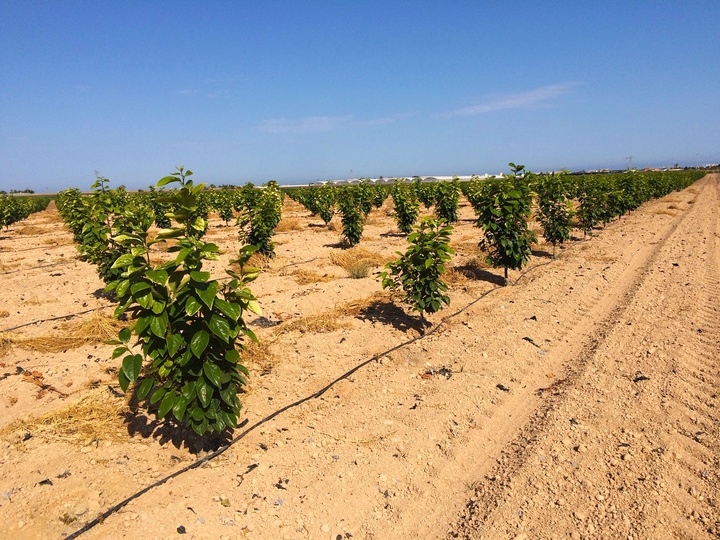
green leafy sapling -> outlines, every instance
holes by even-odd
[[[496,268],[504,268],[504,279],[507,286],[509,269],[519,270],[526,264],[531,254],[531,245],[536,239],[535,234],[529,229],[528,220],[531,214],[532,202],[532,194],[527,177],[523,172],[525,166],[509,163],[513,174],[503,178],[487,180],[482,183],[474,205],[477,216],[476,226],[483,228],[484,235],[479,244],[481,249],[487,253],[487,262]]]
[[[177,172],[160,180],[157,187],[178,183],[180,187],[166,193],[163,198],[175,209],[169,216],[178,226],[161,230],[152,240],[148,232],[152,219],[128,218],[124,229],[113,239],[130,250],[115,261],[113,268],[122,270],[122,275],[105,290],[114,291],[119,303],[115,311],[116,318],[124,314],[133,322],[119,333],[113,358],[123,357],[119,378],[121,389],[132,392],[141,401],[149,397],[149,403],[157,407],[155,413],[159,419],[171,418],[189,427],[201,436],[208,432],[220,433],[236,427],[241,406],[238,394],[246,382],[247,370],[240,362],[239,348],[244,349],[243,338],[257,339],[242,318],[247,309],[260,314],[259,305],[247,285],[257,277],[259,270],[245,266],[256,247],[243,246],[236,261],[240,264],[240,271],[225,270],[231,279],[224,282],[212,279],[209,272],[203,270],[203,262],[218,259],[218,246],[200,240],[206,226],[205,220],[197,214],[199,196],[204,186],[189,179],[192,173],[179,166]],[[176,256],[169,262],[154,266],[149,259],[152,245],[174,238],[177,242],[167,250]]]
[[[572,202],[569,197],[569,191],[564,174],[557,175],[553,173],[539,178],[535,185],[538,207],[537,218],[543,228],[544,239],[553,245],[552,259],[556,258],[556,246],[568,240],[573,227],[573,220],[574,212]]]
[[[408,238],[410,245],[405,253],[398,252],[401,258],[386,265],[386,270],[378,274],[382,287],[402,295],[402,301],[419,313],[424,327],[426,326],[425,313],[434,313],[439,311],[445,306],[450,304],[450,299],[447,293],[447,284],[440,279],[446,271],[445,263],[449,261],[454,252],[450,247],[450,238],[453,228],[443,220],[437,220],[429,217],[422,220]]]

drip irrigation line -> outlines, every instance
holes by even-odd
[[[8,271],[0,273],[0,275],[6,275],[19,272],[25,272],[52,267],[61,266],[68,264],[76,261],[70,260],[63,260],[65,261],[60,261],[56,263],[27,268],[22,268]]]
[[[23,252],[31,251],[41,249],[49,249],[71,245],[74,245],[72,244],[64,244],[56,243],[54,244],[49,244],[45,246],[39,246],[28,248],[12,250],[10,253]]]
[[[250,433],[285,412],[301,405],[313,399],[319,398],[338,383],[348,378],[364,367],[377,360],[394,352],[432,335],[446,322],[462,313],[495,291],[504,287],[496,286],[484,292],[477,298],[453,313],[441,319],[439,323],[425,333],[398,344],[393,347],[382,352],[378,353],[358,364],[335,379],[316,392],[293,402],[277,410],[248,427],[222,447],[206,456],[140,490],[110,508],[64,539],[73,540],[98,525],[131,502],[153,489],[160,486],[184,473],[199,467],[205,463],[219,456]],[[513,286],[528,273],[555,261],[551,260],[534,266],[525,270],[514,282]],[[247,425],[247,418],[239,427]]]
[[[322,257],[315,257],[313,258],[305,261],[301,261],[282,266],[276,270],[279,272],[287,268],[300,265],[309,263],[324,258]]]
[[[67,319],[71,318],[88,313],[114,307],[115,306],[109,305],[90,309],[79,312],[66,315],[43,319],[26,323],[13,327],[1,330],[0,329],[0,333],[10,332],[24,327],[53,321]]]

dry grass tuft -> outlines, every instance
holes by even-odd
[[[275,229],[275,232],[280,232],[299,231],[304,230],[300,219],[292,217],[282,218],[281,220]]]
[[[25,305],[32,305],[36,306],[43,305],[50,303],[56,302],[60,301],[58,299],[48,298],[42,300],[38,298],[29,298],[31,299],[24,300],[23,303]]]
[[[9,351],[16,339],[12,334],[8,333],[0,333],[0,357],[5,356]]]
[[[124,322],[116,320],[112,316],[105,314],[100,311],[97,311],[82,319],[73,325],[67,325],[66,333],[73,336],[85,339],[89,342],[103,342],[112,339],[117,339],[118,332],[125,326]]]
[[[302,333],[322,333],[331,332],[349,326],[349,322],[341,320],[335,310],[331,310],[316,315],[312,315],[289,321],[281,326],[284,331],[298,331]]]
[[[50,238],[43,239],[41,243],[45,245],[52,245],[56,246],[69,245],[73,244],[73,239],[69,237],[63,237],[61,238],[54,237]]]
[[[375,267],[381,266],[395,259],[393,257],[389,257],[376,252],[371,251],[363,247],[355,247],[350,249],[338,252],[331,253],[330,258],[332,263],[343,268],[348,272],[348,276],[355,279],[367,277],[371,269]]]
[[[333,220],[327,225],[327,229],[333,232],[341,233],[342,231],[342,224],[337,220]]]
[[[379,303],[388,302],[391,298],[391,294],[387,292],[377,292],[368,297],[351,301],[336,307],[333,311],[339,315],[348,316],[356,316],[362,313],[370,307]]]
[[[449,285],[460,285],[477,280],[482,271],[490,267],[483,257],[473,257],[467,261],[464,265],[450,267],[446,273],[441,278]]]
[[[481,253],[481,251],[478,244],[479,240],[463,241],[461,238],[461,241],[455,242],[451,242],[450,247],[458,254],[475,255]]]
[[[269,258],[262,254],[258,252],[254,252],[248,260],[245,266],[250,267],[261,268],[265,268],[269,263]]]
[[[9,425],[0,432],[0,436],[18,432],[31,432],[33,436],[55,441],[61,441],[75,444],[84,445],[100,440],[121,441],[128,441],[127,430],[124,425],[125,416],[130,410],[123,397],[115,397],[106,387],[92,392],[76,402],[67,407],[38,416],[17,420]]]
[[[289,321],[279,326],[277,331],[281,332],[297,330],[303,333],[309,332],[316,333],[331,332],[349,326],[349,321],[343,320],[343,317],[351,317],[359,315],[372,305],[383,302],[387,302],[390,298],[389,293],[378,292],[368,297],[351,301],[316,315],[312,315]]]
[[[336,280],[337,276],[326,274],[320,274],[313,271],[300,269],[289,274],[295,281],[298,285],[305,285]]]
[[[246,350],[241,352],[241,356],[243,365],[253,364],[257,366],[263,376],[271,372],[276,363],[276,359],[270,350],[270,346],[277,338],[276,336],[274,339],[266,340],[261,340],[259,343],[252,341],[245,342]]]
[[[7,273],[13,270],[19,266],[16,264],[4,263],[0,260],[0,273]]]
[[[672,210],[673,209],[667,208],[669,209],[659,209],[654,211],[653,213],[656,214],[673,216],[673,217],[677,215],[677,212]]]
[[[4,318],[9,317],[10,313],[6,310],[0,310],[0,318]]]
[[[372,212],[367,218],[364,225],[373,226],[380,226],[386,224],[387,220],[386,221],[386,216],[382,216],[382,212]]]
[[[21,228],[16,229],[16,234],[21,235],[40,235],[48,233],[49,231],[43,227],[39,227],[35,225],[28,225]]]
[[[43,353],[55,353],[77,348],[87,344],[102,343],[111,339],[117,339],[118,332],[126,325],[98,311],[73,324],[65,324],[60,335],[22,337],[15,335],[3,334],[2,342],[7,340],[8,345],[14,345],[18,347]]]

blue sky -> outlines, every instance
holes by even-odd
[[[720,162],[720,1],[496,1],[216,1],[0,1],[0,15],[0,188],[51,191],[72,187],[89,188],[97,171],[117,185],[143,189],[183,164],[206,183],[295,182],[365,176],[442,175],[507,172],[508,161],[525,164],[531,171],[625,166],[630,155],[634,167]]]

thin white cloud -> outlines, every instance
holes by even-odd
[[[373,119],[361,120],[355,119],[354,115],[332,116],[318,116],[295,118],[285,118],[287,117],[263,120],[258,127],[259,130],[269,133],[284,133],[301,134],[320,133],[334,131],[349,126],[356,126],[361,127],[381,125],[392,123],[407,117],[412,116],[412,114],[397,114]]]
[[[350,123],[354,120],[350,114],[346,116],[316,116],[292,119],[286,118],[267,119],[261,122],[259,129],[269,133],[292,133],[299,134],[318,133],[332,131]]]
[[[500,110],[511,109],[527,109],[553,106],[556,99],[571,92],[579,83],[559,83],[561,84],[550,85],[523,92],[487,96],[481,103],[453,110],[440,115],[442,117],[473,116]]]
[[[194,95],[198,93],[198,90],[194,89],[184,89],[177,92],[181,95],[187,96],[192,95]]]

